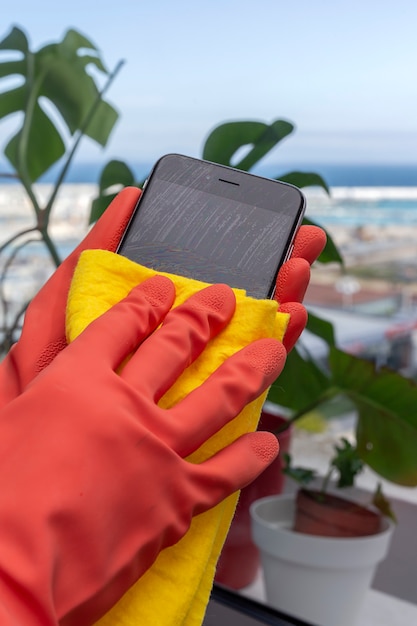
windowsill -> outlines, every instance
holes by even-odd
[[[353,626],[408,626],[411,624],[417,624],[417,605],[405,601],[393,596],[371,589],[367,593],[356,624]],[[260,602],[266,603],[262,572],[260,572],[256,580],[249,586],[239,591],[239,593]]]

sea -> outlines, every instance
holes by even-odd
[[[371,225],[417,225],[417,160],[415,164],[363,164],[357,163],[335,164],[281,163],[261,165],[254,169],[254,173],[272,178],[276,178],[290,171],[314,172],[321,175],[330,189],[329,195],[317,187],[304,188],[304,192],[307,198],[307,216],[325,227],[336,225],[356,227]],[[96,185],[103,165],[99,163],[76,163],[70,170],[60,196],[61,200],[67,193],[73,198],[77,188],[81,197],[85,194],[86,187]],[[151,169],[152,163],[140,162],[130,166],[138,181],[143,181]],[[0,221],[1,233],[5,223],[14,217],[8,213],[7,204],[0,202]],[[56,178],[56,172],[53,168],[41,181],[39,188],[48,188]],[[7,186],[16,184],[12,178],[0,178],[0,189],[7,194]],[[73,210],[78,210],[78,204],[83,204],[82,198]],[[0,234],[0,243],[3,238]]]
[[[258,167],[253,173],[273,178],[277,178],[290,171],[314,172],[321,175],[330,189],[329,194],[319,187],[310,187],[303,190],[307,199],[307,217],[326,228],[334,226],[356,227],[369,226],[396,226],[409,227],[417,225],[417,161],[416,164],[302,164],[298,163],[288,164],[277,163]],[[97,192],[97,185],[102,167],[101,163],[78,163],[73,166],[58,196],[53,214],[53,228],[64,256],[87,229],[90,205]],[[34,224],[32,210],[24,191],[14,179],[0,177],[0,245],[18,228]],[[51,192],[57,171],[52,170],[35,187],[41,203],[45,203]],[[130,166],[138,181],[144,180],[151,169],[151,163],[140,162]],[[0,172],[4,171],[5,167],[0,167]]]
[[[269,167],[257,173],[273,177],[279,176],[288,171],[310,171],[321,175],[330,189],[329,195],[319,188],[315,187],[303,189],[307,199],[307,216],[324,227],[337,226],[359,227],[363,226],[406,225],[417,225],[417,160],[415,164],[310,164],[299,165],[295,164],[276,173],[276,168]]]

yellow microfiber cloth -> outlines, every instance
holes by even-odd
[[[212,509],[194,518],[187,534],[176,544],[162,551],[153,565],[105,616],[100,619],[95,626],[201,626],[212,587],[217,562],[235,510],[239,494],[235,494]],[[75,271],[68,298],[66,327],[68,341],[74,340],[88,324],[126,296],[134,286],[157,273],[111,252],[100,250],[89,250],[82,253]],[[235,290],[237,304],[235,315],[227,327],[211,341],[200,357],[190,365],[158,404],[168,409],[198,386],[230,356],[256,339],[267,337],[283,338],[288,322],[288,314],[277,313],[277,303],[269,300],[257,300],[247,297],[244,291]],[[200,463],[243,434],[255,430],[266,394],[249,404],[236,418],[189,457],[190,462]],[[164,274],[174,281],[176,289],[176,306],[207,285],[201,282],[178,276]]]

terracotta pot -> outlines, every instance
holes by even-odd
[[[282,493],[285,477],[282,472],[283,462],[283,453],[288,452],[289,448],[292,429],[288,428],[279,435],[280,449],[280,455],[254,482],[242,490],[234,518],[225,543],[218,563],[215,580],[219,583],[234,589],[240,589],[250,584],[256,577],[260,564],[259,550],[255,545],[251,536],[250,506],[255,500],[268,496]],[[261,415],[258,430],[269,431],[275,431],[287,422],[284,418],[264,410]]]
[[[296,503],[296,510],[293,529],[298,532],[319,536],[336,537],[358,537],[376,534],[381,531],[381,515],[370,509],[353,502],[329,493],[322,493],[316,490],[300,489],[297,494]]]

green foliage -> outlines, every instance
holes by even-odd
[[[358,455],[357,449],[346,438],[342,438],[339,444],[335,444],[334,448],[335,452],[329,463],[329,470],[324,478],[322,488],[322,492],[326,491],[330,479],[335,472],[337,475],[337,488],[353,487],[355,478],[364,468],[364,464],[362,460]],[[284,464],[283,473],[305,487],[317,478],[317,472],[306,467],[293,466],[291,457],[287,452],[284,456]],[[380,495],[382,493],[380,488]]]
[[[338,474],[338,478],[337,485],[339,488],[350,487],[354,485],[355,478],[364,468],[364,463],[357,453],[356,447],[353,446],[347,439],[343,437],[339,445],[335,444],[335,454],[330,462],[330,466],[336,470]]]
[[[323,480],[321,491],[326,492],[330,479],[335,472],[337,473],[337,488],[343,488],[353,486],[356,475],[363,470],[364,464],[358,455],[356,449],[346,438],[342,438],[340,444],[334,446],[335,454],[330,461],[329,466],[329,470]],[[303,486],[307,486],[318,477],[317,472],[308,468],[292,465],[292,460],[290,454],[285,454],[283,473]]]
[[[46,45],[35,52],[31,51],[25,33],[15,26],[0,43],[0,51],[11,51],[17,53],[19,58],[0,63],[0,78],[18,76],[24,79],[20,85],[0,93],[0,118],[23,111],[22,125],[4,148],[5,155],[22,180],[28,185],[34,182],[66,153],[65,139],[42,102],[46,100],[59,112],[61,119],[70,135],[80,132],[105,147],[118,116],[114,108],[102,99],[94,80],[86,70],[93,65],[98,72],[108,74],[95,46],[83,35],[72,29],[68,30],[61,42]]]
[[[320,318],[311,312],[309,312],[308,320],[306,326],[308,330],[322,339],[330,346],[335,346],[335,341],[333,325],[329,322]]]
[[[376,370],[375,366],[369,362],[333,348],[330,352],[330,362],[332,383],[351,399],[358,410],[357,435],[358,452],[363,461],[384,478],[405,486],[417,486],[417,386],[415,382],[405,378],[398,373],[387,369]]]
[[[308,486],[317,476],[317,472],[308,468],[300,467],[294,467],[292,464],[292,459],[290,454],[286,453],[283,456],[284,466],[282,469],[283,474],[294,480],[294,481],[303,486]]]
[[[279,180],[296,186],[300,188],[312,186],[322,187],[326,192],[330,194],[330,191],[324,179],[318,174],[311,172],[294,171],[278,176]]]
[[[142,186],[135,182],[134,174],[127,164],[119,160],[112,160],[106,164],[101,173],[99,181],[99,195],[93,200],[91,208],[89,222],[93,224],[102,214],[113,199],[122,188],[128,186]]]
[[[228,166],[232,166],[245,171],[249,171],[273,148],[283,139],[292,133],[295,125],[285,120],[277,120],[269,125],[256,121],[240,121],[224,123],[216,127],[207,138],[203,149],[202,158],[210,161]],[[247,154],[237,163],[233,161],[233,156],[244,146],[249,148]]]
[[[398,484],[411,487],[417,485],[417,416],[415,408],[417,404],[417,384],[394,371],[386,369],[377,370],[373,364],[365,360],[348,354],[334,347],[330,347],[328,371],[322,370],[311,356],[301,356],[299,351],[293,350],[289,356],[285,367],[277,382],[272,386],[268,399],[293,411],[291,421],[295,421],[316,407],[340,395],[347,396],[357,410],[357,424],[356,431],[357,445],[356,452],[360,459],[382,477]]]
[[[330,461],[329,466],[329,470],[323,479],[320,494],[326,493],[330,481],[335,471],[337,474],[337,479],[336,486],[339,488],[348,488],[354,485],[355,478],[364,468],[364,463],[360,457],[357,448],[350,443],[346,438],[342,438],[340,444],[334,446],[335,454]],[[284,465],[281,472],[305,488],[318,478],[318,473],[314,470],[300,466],[293,466],[291,457],[287,452],[283,456]],[[379,482],[372,498],[372,504],[379,510],[382,515],[389,517],[392,521],[397,522],[397,519],[389,501],[384,495],[381,484]]]
[[[389,501],[383,493],[381,484],[378,482],[377,488],[375,492],[373,497],[372,504],[380,511],[383,516],[389,517],[395,524],[398,521]]]
[[[299,349],[296,347],[288,354],[285,366],[279,377],[273,384],[270,389],[268,396],[268,400],[274,404],[283,406],[295,412],[297,418],[307,413],[314,408],[328,399],[328,394],[332,392],[331,385],[328,375],[318,365],[312,356],[306,353],[302,355]]]

